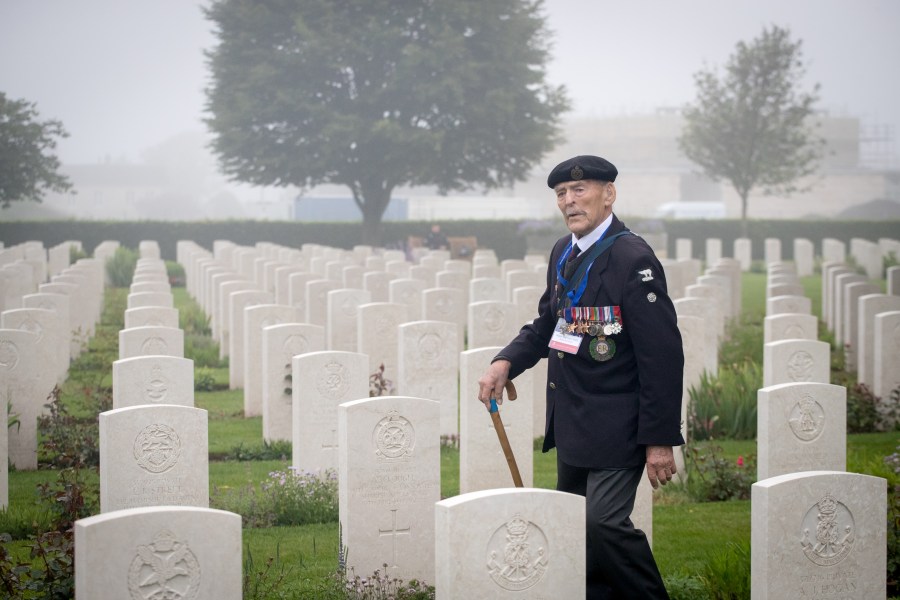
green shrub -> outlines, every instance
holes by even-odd
[[[891,472],[888,476],[887,529],[887,584],[889,597],[900,595],[900,445],[896,452],[884,458],[884,462]]]
[[[167,274],[169,282],[172,287],[185,287],[185,272],[184,268],[181,264],[174,261],[166,260],[165,265],[167,270]]]
[[[685,574],[675,574],[664,577],[664,583],[671,600],[706,600],[709,596],[707,595],[706,588],[702,580],[697,576]]]
[[[184,357],[193,360],[195,368],[203,367],[208,368],[219,368],[227,366],[227,357],[224,361],[219,358],[219,345],[211,338],[204,335],[193,333],[184,332]]]
[[[722,343],[719,352],[719,365],[734,365],[746,362],[763,363],[764,333],[762,316],[754,313],[746,313],[736,320],[730,322],[727,327],[725,339]]]
[[[207,337],[211,335],[210,317],[193,301],[189,301],[179,308],[179,327],[188,335],[205,336]]]
[[[83,258],[87,258],[88,254],[74,244],[69,246],[69,265],[75,264],[79,260]]]
[[[757,426],[757,392],[762,386],[762,372],[758,363],[745,362],[737,364],[722,365],[717,376],[712,376],[707,373],[703,373],[698,387],[689,388],[690,406],[688,417],[688,426],[690,438],[695,440],[730,439],[755,439]]]
[[[250,485],[234,490],[214,490],[210,498],[210,506],[241,514],[245,527],[263,527],[299,525],[334,522],[338,520],[337,474],[330,469],[321,473],[306,472],[301,473],[289,468],[283,471],[275,471],[258,487]]]
[[[751,564],[749,543],[739,543],[729,542],[724,549],[710,556],[704,568],[701,578],[706,588],[710,600],[750,600],[750,570]]]
[[[688,445],[684,446],[685,472],[684,486],[690,498],[696,502],[711,502],[750,499],[752,485],[756,480],[756,467],[755,456],[738,457],[737,461],[733,462],[721,456],[722,448],[718,446],[702,445]]]
[[[89,410],[89,416],[77,417],[71,414],[69,404],[60,400],[60,388],[54,387],[48,402],[49,414],[38,417],[38,430],[43,440],[39,450],[39,457],[42,464],[61,469],[70,468],[99,467],[99,440],[98,409]]]
[[[110,283],[113,287],[124,288],[129,287],[132,281],[138,258],[138,253],[130,248],[120,246],[106,264],[107,273]]]
[[[292,455],[292,447],[291,442],[284,440],[277,440],[271,441],[263,440],[261,444],[245,445],[241,443],[231,449],[226,458],[229,460],[240,461],[288,460]]]

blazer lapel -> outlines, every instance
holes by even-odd
[[[596,259],[589,272],[587,287],[580,303],[581,306],[598,306],[597,297],[602,287],[602,282],[603,274],[608,267],[611,248]],[[625,229],[624,224],[613,214],[613,220],[604,238],[618,233]]]

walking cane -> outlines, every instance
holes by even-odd
[[[499,413],[498,406],[495,398],[490,398],[490,414],[502,448],[510,470],[515,487],[524,487],[515,458]],[[518,396],[512,381],[507,381],[505,387],[509,400],[515,400]]]

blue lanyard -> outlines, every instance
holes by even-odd
[[[613,242],[620,236],[631,233],[629,229],[625,229],[605,240],[605,234],[593,244],[582,263],[574,273],[571,281],[564,278],[562,274],[563,267],[572,250],[572,242],[568,244],[556,266],[558,282],[563,286],[563,293],[570,301],[570,306],[578,306],[586,287],[588,279],[588,274],[595,260],[612,246]],[[571,285],[574,281],[578,282],[576,286]]]

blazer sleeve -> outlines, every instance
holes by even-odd
[[[681,434],[681,412],[683,369],[684,361],[682,342],[674,306],[668,294],[663,268],[651,250],[633,257],[625,279],[623,295],[623,313],[624,332],[629,336],[634,350],[639,386],[639,408],[637,444],[679,446],[685,442]]]

